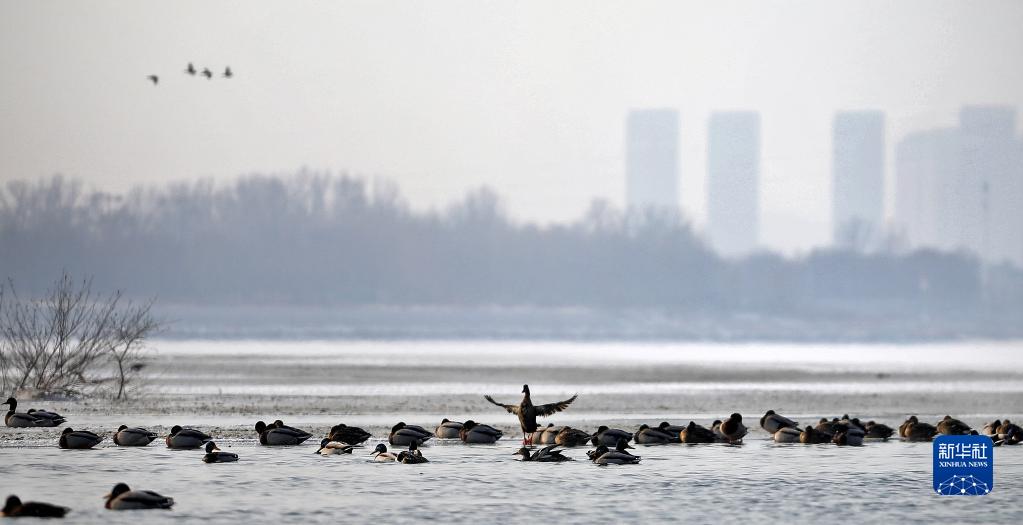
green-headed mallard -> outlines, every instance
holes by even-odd
[[[634,434],[634,443],[639,444],[652,445],[673,443],[674,437],[666,432],[661,431],[659,428],[652,428],[645,424],[642,424]]]
[[[302,430],[282,425],[278,427],[276,424],[272,426],[268,426],[262,421],[258,421],[255,426],[255,430],[258,434],[259,444],[266,446],[288,446],[299,445],[311,437],[311,434]]]
[[[391,445],[405,447],[414,441],[417,445],[421,445],[432,437],[432,433],[426,431],[423,427],[416,425],[408,425],[403,422],[400,422],[393,426],[389,435],[388,440]]]
[[[5,415],[4,421],[7,427],[54,427],[64,423],[65,419],[59,415],[55,418],[44,417],[26,413],[19,413],[16,411],[18,403],[15,398],[9,397],[3,404],[10,405],[10,409]]]
[[[179,424],[172,427],[171,432],[165,439],[168,448],[177,449],[197,449],[203,446],[207,442],[211,440],[211,436],[197,430],[189,428],[182,428]]]
[[[203,462],[208,463],[217,463],[236,462],[239,458],[237,454],[228,452],[221,451],[217,445],[212,441],[206,443],[205,449],[206,453],[203,457]]]
[[[388,451],[386,445],[380,442],[375,448],[373,453],[374,461],[381,462],[396,462],[398,456]]]
[[[623,439],[627,442],[632,440],[633,436],[630,432],[620,429],[612,429],[605,425],[601,425],[593,436],[591,442],[594,446],[598,446],[601,444],[608,446],[615,446],[620,439]]]
[[[314,454],[320,454],[324,456],[340,454],[351,454],[354,448],[361,448],[361,445],[352,445],[345,443],[336,441],[332,441],[328,438],[323,438],[320,443],[320,446]]]
[[[335,441],[352,445],[357,445],[362,443],[371,437],[370,433],[359,427],[348,426],[343,423],[333,426],[327,436],[331,441]]]
[[[459,431],[463,428],[463,422],[451,421],[445,417],[436,428],[434,433],[437,438],[444,439],[460,439]]]
[[[120,425],[117,431],[113,436],[114,443],[119,446],[146,446],[157,438],[157,434],[146,429],[142,428],[130,428],[125,425]]]
[[[468,420],[463,423],[463,427],[459,432],[460,438],[464,443],[487,444],[495,443],[504,435],[501,431],[489,425],[481,424],[477,423],[472,420]]]
[[[773,410],[768,410],[760,420],[761,427],[770,434],[775,434],[780,428],[789,428],[798,429],[798,423],[784,416],[779,415]]]
[[[102,441],[104,438],[90,431],[76,431],[69,427],[63,430],[59,439],[59,447],[63,449],[91,449]]]
[[[428,463],[429,461],[423,456],[421,451],[419,450],[416,442],[410,442],[408,450],[399,453],[396,459],[397,462],[405,464],[415,464]]]
[[[172,498],[163,496],[153,491],[140,490],[132,491],[126,483],[118,483],[114,487],[105,497],[107,501],[105,505],[107,509],[116,510],[170,509],[175,502]]]

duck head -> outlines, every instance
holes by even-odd
[[[442,424],[444,423],[448,423],[449,421],[449,419],[447,418],[443,418],[441,422]]]
[[[638,431],[642,431],[648,429],[649,427],[647,424],[643,424],[639,427]]]
[[[609,427],[605,425],[598,426],[597,433],[600,433],[609,430]]]
[[[106,499],[111,500],[117,497],[122,494],[131,491],[128,485],[122,482],[115,485],[112,490],[108,494],[104,496]]]
[[[530,451],[525,447],[521,447],[518,451],[513,454],[514,455],[520,455],[524,460],[528,460],[530,457]]]
[[[610,450],[604,445],[599,445],[592,453],[591,460],[595,460]]]
[[[219,450],[219,447],[212,441],[206,443],[205,449],[206,453],[211,453],[216,450]]]
[[[67,428],[64,428],[61,434],[62,436],[70,433],[73,432],[73,429],[69,427],[65,427]]]
[[[10,411],[12,412],[16,411],[17,403],[16,399],[12,397],[10,397],[2,404],[9,405],[10,405]]]
[[[658,429],[662,430],[666,430],[670,425],[670,423],[666,421],[662,421],[658,426]]]
[[[524,397],[528,397],[530,396],[530,392],[529,388],[527,384],[524,384],[523,386],[522,393],[526,396]]]
[[[254,428],[256,432],[260,434],[264,433],[267,429],[267,425],[263,421],[259,420],[255,425]]]
[[[275,428],[282,428],[285,426],[282,420],[278,419],[273,422],[271,426]]]
[[[405,428],[406,424],[404,422],[400,422],[398,423],[392,427],[391,432],[393,433]]]
[[[814,431],[813,427],[807,425],[804,431],[808,434],[812,434]]]
[[[7,499],[2,511],[0,511],[0,515],[6,516],[22,505],[21,499],[14,495],[10,495]]]
[[[118,427],[117,432],[123,431],[124,430],[128,428],[127,426],[122,424]]]
[[[477,426],[477,423],[472,420],[468,420],[463,423],[463,429],[466,430],[470,430],[476,426]]]
[[[385,453],[387,453],[387,448],[385,444],[381,443],[375,447],[373,455],[377,455]]]
[[[737,422],[741,422],[742,420],[742,416],[738,413],[734,413],[730,416],[729,420]]]
[[[774,415],[777,413],[773,410],[768,410],[765,414],[765,416],[769,416]]]
[[[170,433],[171,435],[175,435],[181,431],[182,427],[178,425],[174,425],[171,429]]]

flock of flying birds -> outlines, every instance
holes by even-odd
[[[200,72],[195,68],[193,63],[189,62],[183,73],[193,76],[199,75],[205,77],[208,81],[213,78],[214,74],[208,67],[204,67]],[[221,76],[226,79],[230,79],[235,75],[231,69],[230,66],[226,66]],[[151,74],[146,77],[155,86],[159,84],[160,77],[156,74]]]
[[[709,429],[691,421],[686,425],[673,425],[665,421],[654,427],[644,424],[635,432],[601,426],[593,433],[565,426],[538,427],[537,418],[549,416],[567,409],[577,396],[559,402],[537,405],[532,404],[528,385],[523,385],[523,399],[517,404],[501,404],[486,394],[486,400],[517,416],[523,435],[522,447],[514,454],[529,462],[558,462],[571,460],[562,449],[592,444],[595,448],[585,455],[596,465],[622,465],[640,463],[641,457],[629,452],[631,442],[642,445],[717,443],[740,445],[748,432],[740,414],[735,413],[723,421],[715,421]],[[871,421],[862,424],[858,418],[821,418],[817,425],[802,425],[769,409],[760,420],[760,425],[778,443],[825,444],[860,446],[866,440],[887,440],[895,434],[896,429]],[[384,443],[377,444],[371,454],[375,462],[415,464],[429,463],[419,448],[431,438],[458,439],[466,443],[494,444],[504,435],[498,428],[472,421],[456,422],[445,418],[432,432],[420,426],[398,422],[387,435],[389,445],[405,448],[395,455]],[[239,455],[220,450],[210,436],[200,431],[175,425],[164,440],[169,449],[204,449],[203,463],[238,462]],[[909,441],[930,441],[939,434],[948,435],[981,434],[964,422],[947,415],[933,426],[912,415],[897,429],[900,438]],[[106,497],[106,508],[112,510],[169,509],[175,500],[152,491],[132,490],[125,483],[117,483]],[[332,427],[315,452],[321,455],[350,454],[373,436],[361,428],[340,424]],[[312,437],[310,433],[277,420],[269,424],[259,420],[254,427],[262,446],[298,446]],[[9,427],[57,427],[67,420],[57,413],[33,409],[23,413],[17,412],[17,400],[10,398],[4,403],[11,406],[3,421]],[[15,495],[10,495],[0,516],[63,517],[70,508],[39,502],[23,502]],[[994,446],[1019,444],[1023,439],[1023,429],[1008,420],[997,420],[983,426],[983,434],[990,437]],[[113,435],[113,442],[119,446],[145,447],[158,438],[157,433],[121,425]],[[64,428],[57,444],[64,449],[90,449],[105,438],[92,432]],[[529,449],[527,445],[544,445],[538,449]]]

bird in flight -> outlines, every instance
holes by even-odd
[[[155,85],[157,85],[159,81],[159,77],[156,75],[148,75],[147,78],[149,80]]]
[[[208,68],[204,68],[201,74],[207,78],[209,81],[212,77],[212,73]]]
[[[195,76],[194,75],[196,74],[196,70],[193,65],[190,61],[190,64],[189,62],[185,71],[187,74]]]
[[[233,73],[230,67],[231,66],[227,66],[223,74],[223,77],[229,79],[233,77]]]
[[[537,430],[537,416],[545,417],[564,410],[577,398],[577,394],[566,400],[542,405],[533,405],[531,401],[530,392],[528,385],[523,385],[522,392],[524,396],[521,402],[517,405],[500,404],[489,395],[484,396],[486,400],[505,409],[509,412],[517,415],[523,432],[523,444],[531,443],[532,434]]]

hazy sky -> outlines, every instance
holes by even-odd
[[[415,207],[441,206],[474,186],[489,184],[506,197],[508,210],[517,218],[547,222],[577,217],[594,197],[624,202],[623,122],[629,108],[669,107],[681,110],[681,205],[698,226],[705,222],[705,155],[707,118],[712,110],[750,109],[762,112],[762,242],[791,251],[826,242],[830,236],[830,125],[836,109],[886,110],[890,168],[894,142],[911,131],[953,124],[962,104],[1023,104],[1023,1],[913,1],[549,2],[378,2],[215,2],[69,2],[0,0],[0,181],[64,173],[103,188],[210,176],[225,180],[250,172],[291,172],[302,167],[394,179]],[[189,60],[218,73],[229,63],[237,77],[208,81],[182,73]],[[154,88],[144,77],[159,73],[161,84]]]

